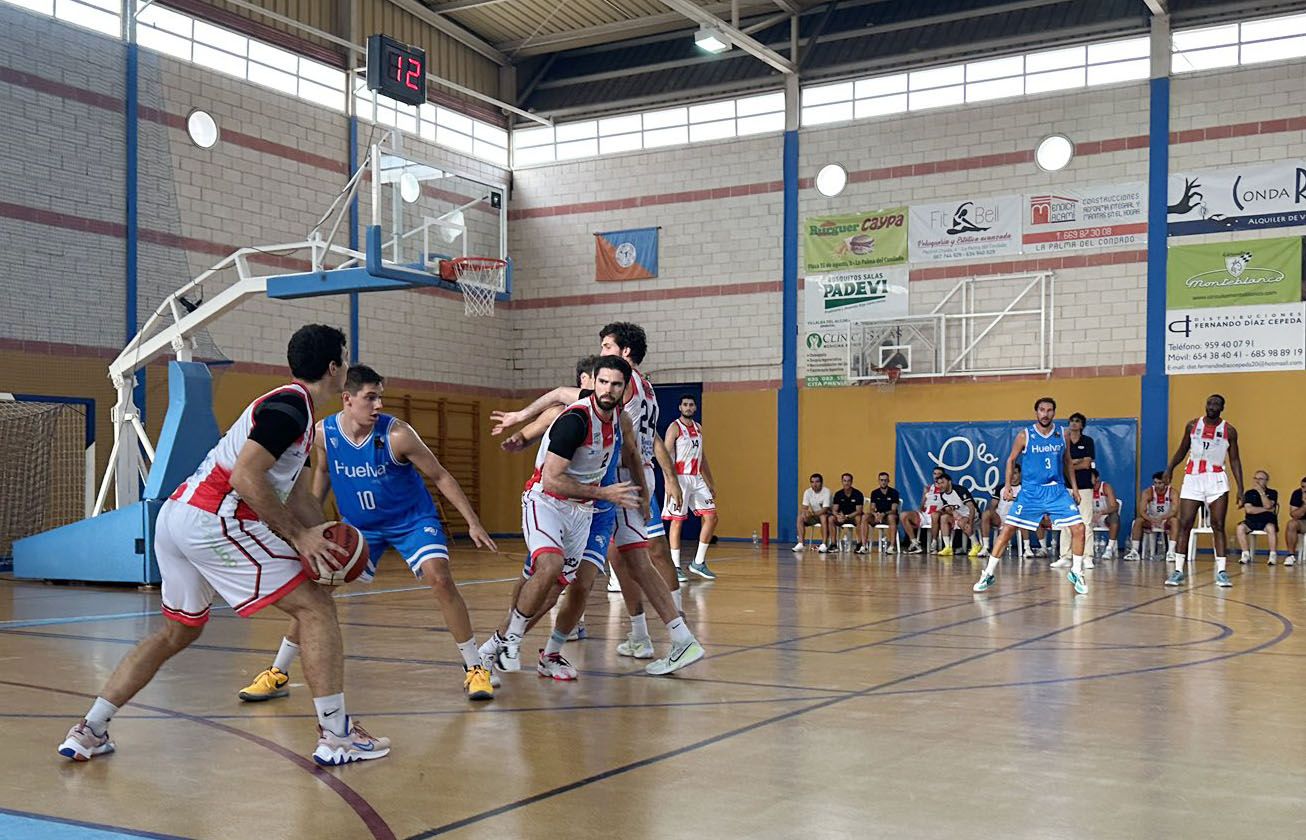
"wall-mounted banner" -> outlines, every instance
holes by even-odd
[[[1167,309],[1172,310],[1206,307],[1234,307],[1278,303],[1293,303],[1302,301],[1302,241],[1299,236],[1177,246],[1169,248],[1167,266]]]
[[[990,259],[1018,255],[1021,249],[1021,196],[1012,195],[980,199],[969,199],[939,204],[912,205],[910,209],[910,258],[913,263],[958,260]]]
[[[1297,303],[1244,307],[1228,310],[1206,308],[1167,311],[1166,374],[1216,373],[1289,370],[1306,370],[1306,305]]]
[[[1055,192],[1026,196],[1026,214],[1022,240],[1025,252],[1032,253],[1104,247],[1143,247],[1147,240],[1147,215],[1148,209],[1146,185],[1141,182],[1082,188],[1059,189]]]
[[[872,321],[907,316],[909,311],[908,268],[903,267],[877,268],[807,277],[805,281],[805,319],[808,324],[826,321]]]
[[[806,387],[839,387],[848,385],[847,372],[847,360],[849,333],[849,324],[845,321],[825,321],[821,322],[810,322],[799,332],[800,356],[805,363],[804,370]]]
[[[1306,161],[1289,160],[1270,164],[1170,175],[1168,183],[1168,231],[1171,236],[1238,230],[1274,228],[1306,224]]]
[[[619,281],[657,278],[658,271],[659,228],[654,227],[620,231],[595,233],[595,281]]]
[[[811,218],[806,221],[804,233],[805,274],[811,275],[906,263],[907,257],[907,207],[898,207],[859,214]]]

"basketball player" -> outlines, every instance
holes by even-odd
[[[932,481],[923,491],[921,504],[919,510],[905,512],[902,519],[903,527],[909,539],[909,543],[906,553],[921,553],[923,549],[918,538],[920,531],[933,528],[936,516],[943,506],[939,484],[945,471],[936,465],[932,472]]]
[[[1017,528],[1032,531],[1038,529],[1042,518],[1047,515],[1053,528],[1070,528],[1072,544],[1072,569],[1066,576],[1078,594],[1086,594],[1087,586],[1083,576],[1085,536],[1085,526],[1078,510],[1080,495],[1064,430],[1054,424],[1056,402],[1050,397],[1040,397],[1034,405],[1035,423],[1017,434],[1007,461],[1006,482],[1001,497],[1014,503],[993,546],[988,564],[972,591],[983,592],[994,586],[997,566]],[[1019,498],[1012,492],[1016,482],[1015,467],[1019,459],[1021,481]]]
[[[944,471],[938,485],[942,502],[942,508],[939,516],[941,529],[945,543],[938,553],[942,557],[953,557],[953,528],[958,527],[967,535],[973,537],[975,523],[978,519],[978,512],[972,494],[962,485],[954,485],[950,475]],[[978,542],[974,542],[969,556],[978,556],[980,550]]]
[[[1119,513],[1120,503],[1110,484],[1102,480],[1099,472],[1095,467],[1090,470],[1092,488],[1093,514],[1093,529],[1106,528],[1108,533],[1108,540],[1103,559],[1115,559],[1119,532]],[[1093,568],[1091,552],[1085,558],[1085,569]]]
[[[1174,562],[1177,534],[1177,511],[1172,487],[1166,483],[1164,472],[1158,471],[1152,475],[1152,483],[1140,493],[1137,514],[1131,528],[1130,550],[1121,558],[1126,561],[1137,561],[1141,559],[1140,550],[1145,533],[1150,538],[1152,533],[1160,532],[1165,534],[1168,540],[1166,560]]]
[[[460,486],[411,427],[402,420],[381,412],[385,379],[365,364],[349,367],[342,396],[344,410],[317,423],[313,456],[313,495],[322,505],[331,489],[342,519],[359,529],[368,545],[370,562],[358,580],[369,583],[386,548],[395,547],[415,576],[429,584],[465,665],[464,690],[470,700],[488,700],[494,695],[489,673],[482,668],[467,608],[451,575],[445,531],[422,477],[430,480],[468,522],[469,536],[476,547],[497,550]],[[296,623],[293,619],[272,665],[237,694],[242,701],[253,702],[288,696],[289,669],[298,651]]]
[[[676,569],[680,570],[681,530],[689,510],[702,519],[696,557],[689,567],[690,572],[707,580],[715,580],[717,576],[706,564],[706,556],[717,521],[714,484],[704,449],[702,426],[693,419],[698,407],[695,398],[689,394],[683,394],[679,402],[680,416],[668,427],[663,444],[668,453],[673,453],[677,481],[681,489],[681,502],[670,498],[662,518],[670,520],[669,537],[671,560]]]
[[[1223,396],[1216,394],[1208,397],[1205,406],[1205,415],[1186,424],[1185,434],[1164,474],[1164,483],[1170,485],[1174,468],[1187,456],[1188,461],[1180,493],[1179,540],[1175,556],[1175,569],[1165,581],[1166,586],[1179,586],[1186,581],[1184,570],[1191,533],[1199,507],[1206,505],[1209,511],[1215,554],[1217,587],[1231,587],[1232,583],[1226,571],[1226,538],[1224,528],[1228,502],[1228,480],[1224,466],[1227,458],[1238,486],[1238,502],[1242,499],[1244,486],[1236,429],[1221,417],[1226,403]]]
[[[319,764],[332,765],[385,757],[390,751],[390,739],[370,736],[347,712],[343,691],[343,655],[341,635],[329,590],[309,582],[300,556],[322,573],[338,568],[343,549],[325,538],[321,507],[313,499],[308,475],[302,472],[314,440],[313,409],[339,395],[346,375],[343,332],[330,326],[308,324],[290,338],[287,354],[293,381],[262,396],[250,404],[195,471],[159,509],[154,549],[162,579],[161,600],[167,623],[142,641],[121,661],[83,720],[72,728],[57,751],[76,762],[115,751],[107,730],[111,717],[152,679],[163,664],[201,637],[213,596],[219,594],[240,616],[248,617],[273,604],[294,619],[299,629],[305,672],[317,712],[319,739],[312,756]]]

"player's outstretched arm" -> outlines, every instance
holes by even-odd
[[[1175,452],[1165,471],[1164,478],[1167,485],[1171,484],[1172,480],[1173,471],[1183,460],[1188,455],[1191,443],[1191,436],[1193,432],[1196,421],[1194,420],[1187,423],[1183,434]]]
[[[514,452],[523,450],[528,446],[542,438],[553,421],[565,408],[561,405],[556,405],[547,409],[537,418],[505,439],[501,446],[504,451]]]
[[[557,405],[568,405],[579,399],[581,389],[577,387],[564,386],[555,389],[541,396],[525,408],[512,412],[491,411],[491,419],[493,424],[492,435],[497,436],[508,428],[533,419],[550,406]]]
[[[1244,488],[1243,473],[1238,442],[1238,434],[1236,428],[1226,422],[1226,432],[1229,444],[1228,457],[1238,490],[1237,502],[1241,502],[1244,496]]]
[[[476,512],[459,484],[410,425],[397,418],[392,425],[389,435],[390,448],[397,460],[410,462],[421,474],[434,483],[441,494],[452,503],[468,524],[470,537],[475,546],[497,551],[497,547],[482,525]]]

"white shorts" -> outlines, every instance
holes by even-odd
[[[534,488],[523,495],[523,531],[529,553],[523,571],[523,577],[529,578],[533,575],[537,558],[545,554],[556,554],[563,558],[563,567],[557,582],[565,586],[574,580],[589,539],[593,508],[573,501],[554,498]]]
[[[220,595],[239,615],[247,617],[276,602],[308,579],[297,552],[259,520],[244,520],[216,515],[180,501],[164,501],[157,518],[154,547],[162,581],[161,590],[162,612],[168,618],[192,627],[200,627],[206,623],[214,593]]]
[[[709,513],[715,513],[716,509],[712,492],[708,489],[706,481],[701,475],[677,475],[682,494],[682,505],[676,506],[674,498],[668,497],[663,519],[685,522],[690,511],[699,516]]]
[[[613,541],[619,552],[624,552],[648,547],[649,543],[648,523],[643,520],[639,510],[619,507],[616,511],[616,523]],[[651,505],[652,516],[657,516],[656,505]]]
[[[1229,491],[1227,474],[1223,472],[1200,473],[1186,474],[1182,484],[1180,498],[1208,504],[1226,495]]]

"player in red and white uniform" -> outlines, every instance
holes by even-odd
[[[944,507],[941,485],[941,479],[945,471],[940,467],[934,467],[932,481],[923,491],[921,504],[918,510],[905,512],[901,521],[909,539],[909,543],[906,553],[922,553],[922,547],[917,536],[921,530],[936,527],[938,518]]]
[[[1150,538],[1152,533],[1161,532],[1167,536],[1167,560],[1173,562],[1176,548],[1178,521],[1173,489],[1166,481],[1164,472],[1157,471],[1152,477],[1152,483],[1140,493],[1137,515],[1131,528],[1131,547],[1124,557],[1124,561],[1136,561],[1141,558],[1140,549],[1145,531]]]
[[[1226,571],[1226,541],[1224,529],[1229,487],[1225,464],[1227,459],[1238,486],[1237,500],[1241,502],[1244,486],[1236,429],[1221,417],[1226,404],[1224,397],[1218,394],[1207,397],[1205,415],[1188,423],[1184,435],[1164,475],[1164,483],[1169,485],[1175,468],[1187,457],[1188,461],[1180,494],[1179,533],[1175,569],[1165,582],[1169,586],[1177,586],[1185,582],[1184,565],[1187,558],[1188,543],[1199,508],[1204,505],[1208,506],[1216,559],[1216,584],[1224,588],[1232,585]]]
[[[681,568],[680,557],[682,524],[690,511],[703,519],[695,559],[689,566],[689,571],[707,580],[716,580],[716,574],[706,565],[706,556],[717,521],[714,484],[704,449],[702,426],[692,418],[697,411],[697,403],[692,395],[684,394],[679,401],[680,416],[667,429],[664,441],[666,450],[674,454],[675,474],[681,490],[681,501],[670,497],[663,518],[670,521],[669,540],[672,563],[677,569]]]
[[[248,617],[273,604],[294,618],[299,628],[305,677],[313,693],[321,735],[312,757],[320,764],[340,764],[383,757],[389,753],[390,739],[370,737],[346,712],[343,690],[343,644],[330,594],[309,580],[301,565],[301,555],[319,568],[339,568],[335,556],[345,552],[324,537],[322,510],[312,495],[310,474],[303,470],[314,438],[314,407],[336,398],[345,383],[344,334],[336,328],[310,324],[298,330],[290,340],[287,353],[293,381],[256,399],[241,415],[195,471],[161,507],[156,522],[155,552],[162,580],[162,612],[170,621],[138,644],[118,666],[83,721],[72,728],[58,752],[80,762],[115,750],[106,730],[111,716],[152,680],[162,664],[198,639],[208,619],[212,597],[219,594],[239,615]]]
[[[1095,468],[1090,470],[1092,485],[1093,516],[1092,528],[1107,528],[1108,540],[1103,559],[1115,559],[1117,550],[1119,530],[1119,500],[1110,484],[1102,480],[1099,471]],[[1092,568],[1089,564],[1089,557],[1085,556],[1085,568]]]

